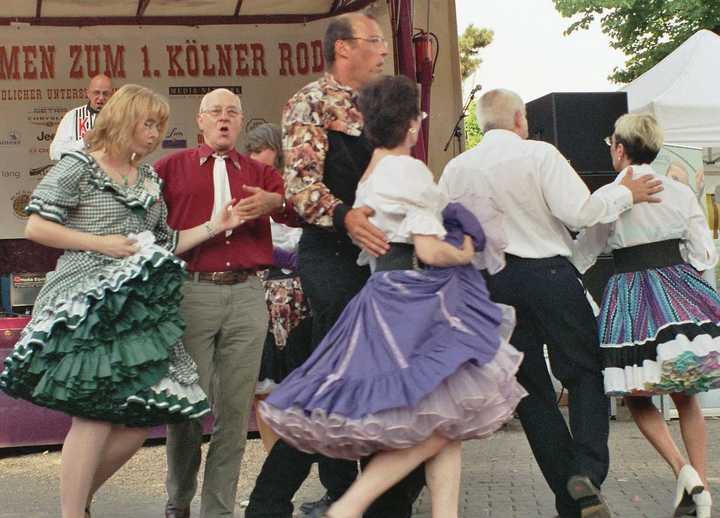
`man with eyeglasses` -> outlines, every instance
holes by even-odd
[[[183,343],[197,364],[200,384],[212,403],[215,421],[205,467],[201,499],[201,518],[233,517],[240,466],[244,451],[250,407],[258,375],[268,319],[263,286],[255,271],[271,265],[272,245],[269,216],[279,222],[292,224],[297,218],[284,202],[284,186],[280,172],[237,152],[235,145],[243,124],[242,108],[239,97],[227,89],[216,89],[204,95],[196,120],[205,142],[196,148],[180,151],[160,159],[154,166],[164,182],[163,193],[168,209],[167,221],[172,228],[180,230],[202,224],[219,210],[225,210],[230,200],[237,200],[245,222],[234,230],[220,233],[206,224],[209,240],[181,257],[187,262],[189,276],[184,286],[184,298],[181,308],[186,325]],[[197,420],[167,427],[168,476],[167,481],[168,500],[165,514],[166,518],[188,518],[197,483],[197,476],[201,459],[202,425]]]
[[[112,86],[111,79],[103,74],[98,74],[91,79],[86,90],[87,103],[68,111],[61,120],[49,149],[50,160],[60,160],[63,153],[83,150],[85,146],[83,136],[94,127],[95,118],[112,94]]]
[[[369,268],[356,265],[359,249],[356,243],[378,256],[388,249],[384,234],[368,221],[372,211],[366,207],[352,209],[357,185],[371,158],[372,148],[363,134],[363,120],[355,101],[358,89],[382,73],[388,47],[379,25],[373,17],[358,13],[334,18],[326,29],[323,45],[327,71],[322,77],[299,90],[289,101],[284,110],[282,122],[285,163],[286,194],[304,223],[298,250],[299,274],[313,314],[312,347],[318,346],[347,304],[360,290],[369,276]],[[353,482],[357,473],[356,463],[309,454],[296,450],[280,439],[273,447],[259,475],[245,514],[246,518],[291,518],[293,509],[291,499],[306,477],[313,463],[318,462],[321,481],[327,492],[321,500],[302,505],[303,517],[321,518],[333,501],[341,496]],[[410,518],[413,502],[424,485],[423,466],[377,500],[365,514],[365,518]]]

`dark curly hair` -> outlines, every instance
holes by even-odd
[[[365,134],[373,146],[390,149],[399,146],[405,139],[411,122],[420,116],[418,87],[415,82],[404,76],[383,76],[362,87],[359,93],[358,104],[364,118]]]

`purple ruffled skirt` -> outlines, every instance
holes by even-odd
[[[469,265],[454,268],[376,272],[346,308],[332,329],[307,361],[287,377],[259,407],[260,413],[273,430],[289,443],[301,450],[339,458],[355,459],[383,450],[408,448],[438,433],[453,440],[479,438],[492,433],[511,417],[518,402],[526,393],[514,378],[523,356],[507,342],[515,325],[513,309],[492,303],[480,273]]]

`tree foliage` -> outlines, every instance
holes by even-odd
[[[609,77],[612,81],[623,83],[629,82],[651,68],[696,32],[701,29],[708,29],[720,34],[720,0],[553,0],[556,8],[563,16],[576,18],[566,30],[566,34],[583,29],[587,29],[593,20],[600,19],[603,32],[609,36],[613,47],[622,51],[628,58],[623,68],[616,68]]]
[[[469,106],[467,114],[464,121],[464,128],[466,149],[470,149],[479,143],[482,138],[483,133],[477,121],[476,112],[477,100],[473,100]]]
[[[463,80],[470,76],[479,66],[482,61],[478,56],[480,50],[491,43],[494,35],[493,31],[485,28],[477,28],[471,23],[460,37],[458,42],[460,58],[461,74]]]

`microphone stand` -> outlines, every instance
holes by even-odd
[[[467,111],[477,92],[481,90],[481,85],[477,85],[471,90],[470,95],[463,108],[462,111],[457,120],[454,127],[451,132],[450,136],[443,149],[444,153],[447,151],[453,138],[460,138],[461,134],[460,125],[464,119],[467,115]]]

